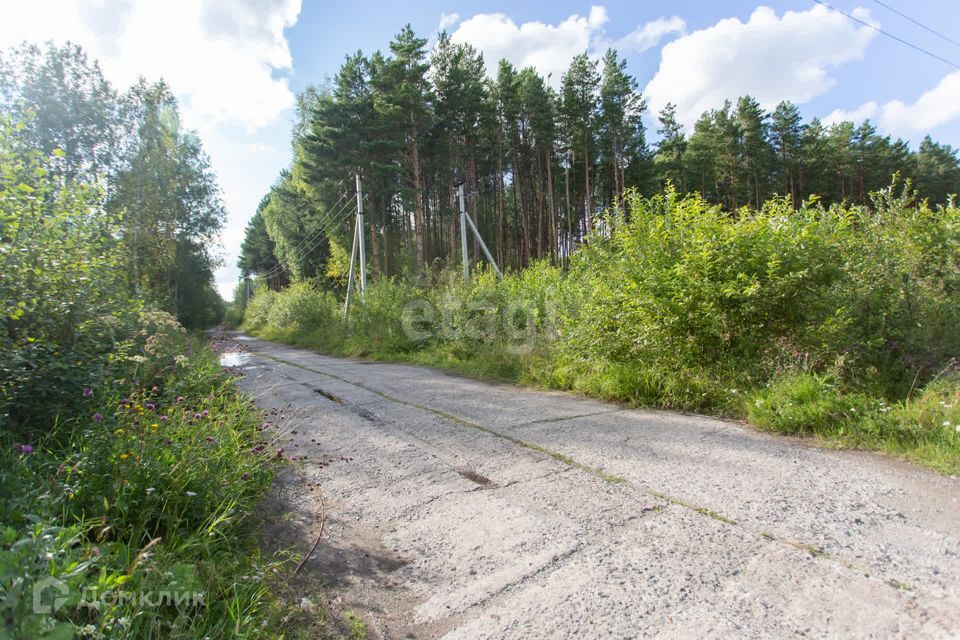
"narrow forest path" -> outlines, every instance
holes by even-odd
[[[758,433],[732,422],[654,411],[631,410],[562,393],[535,391],[469,380],[427,368],[341,359],[236,335],[250,351],[231,362],[245,370],[239,384],[265,407],[284,414],[285,450],[306,458],[286,480],[272,529],[279,539],[306,551],[316,534],[318,495],[323,495],[324,538],[303,570],[321,582],[334,607],[359,613],[373,636],[396,638],[629,638],[648,635],[768,637],[809,636],[957,637],[960,627],[960,481],[873,454],[819,449],[793,439]]]

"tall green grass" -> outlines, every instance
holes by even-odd
[[[960,470],[955,414],[945,415],[925,397],[947,398],[958,389],[957,358],[960,348],[960,210],[916,204],[908,189],[875,193],[872,207],[822,207],[811,201],[796,212],[785,200],[773,199],[760,210],[725,211],[694,196],[681,197],[672,191],[649,198],[632,194],[622,210],[605,216],[591,240],[574,254],[566,271],[542,262],[499,279],[484,268],[467,284],[453,268],[436,272],[422,288],[401,280],[374,281],[345,324],[339,300],[305,282],[282,292],[259,290],[247,309],[244,324],[253,333],[337,353],[442,365],[472,374],[576,391],[641,406],[653,406],[747,418],[760,427],[790,433],[815,435],[841,444],[891,450],[944,470]]]
[[[114,368],[111,373],[130,376],[107,379],[81,393],[81,411],[65,418],[51,430],[9,432],[0,437],[0,638],[180,638],[269,636],[263,626],[277,611],[265,575],[274,565],[260,554],[252,533],[254,507],[271,481],[273,450],[260,413],[236,391],[212,352],[179,331],[160,339],[156,323],[148,321],[138,354],[128,355],[128,367]],[[149,318],[173,325],[170,316],[155,314]],[[34,590],[53,578],[46,590]],[[50,609],[37,610],[36,601]]]

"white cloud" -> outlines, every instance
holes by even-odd
[[[908,138],[924,135],[941,126],[960,119],[960,71],[955,71],[945,76],[932,88],[923,93],[911,105],[899,100],[890,101],[881,105],[872,101],[863,104],[851,111],[836,109],[822,120],[828,124],[844,121],[860,122],[868,118],[875,121],[883,131],[893,135]]]
[[[669,18],[661,17],[638,27],[634,31],[613,43],[613,47],[622,53],[629,52],[640,53],[656,46],[665,38],[676,33],[684,33],[686,29],[686,23],[682,18],[675,16]]]
[[[846,121],[858,123],[864,120],[875,118],[879,107],[876,102],[872,101],[863,104],[853,110],[849,111],[841,109],[836,109],[820,120],[827,126]]]
[[[858,26],[839,13],[818,5],[807,11],[788,11],[779,18],[772,8],[761,6],[756,9],[745,23],[737,18],[724,19],[714,25],[679,38],[663,47],[660,67],[645,89],[652,113],[656,113],[670,101],[677,105],[678,118],[689,128],[703,111],[721,106],[725,99],[733,99],[746,94],[752,95],[767,109],[782,100],[804,103],[830,89],[836,81],[828,75],[830,68],[862,58],[875,32],[867,27]],[[870,21],[869,13],[858,8],[854,13],[858,18]]]
[[[449,14],[445,13],[441,15],[437,31],[443,31],[447,30],[459,22],[460,18],[459,14],[454,12]]]
[[[545,76],[552,75],[551,82],[556,85],[573,57],[588,50],[593,36],[600,33],[603,26],[608,20],[606,9],[601,6],[592,6],[587,17],[572,15],[555,26],[539,22],[528,22],[518,25],[507,15],[500,13],[475,15],[461,22],[450,38],[455,42],[468,42],[482,51],[489,75],[495,75],[499,60],[505,58],[519,68],[532,66]]]
[[[295,103],[286,78],[274,78],[272,73],[291,69],[291,56],[283,30],[296,22],[300,9],[300,0],[203,0],[169,0],[164,2],[120,0],[71,0],[67,1],[35,0],[7,7],[4,21],[0,22],[0,48],[23,41],[70,40],[83,46],[94,57],[99,59],[107,77],[120,88],[127,88],[141,75],[151,79],[165,78],[180,98],[186,125],[199,128],[224,122],[237,123],[253,129],[268,124]]]
[[[197,129],[218,175],[229,217],[223,236],[226,247],[225,267],[216,274],[221,293],[229,297],[236,271],[234,266],[245,223],[287,159],[286,142],[289,132],[289,115],[295,101],[286,77],[274,77],[274,73],[292,71],[292,59],[284,30],[296,24],[300,11],[301,0],[33,0],[6,5],[0,27],[0,49],[23,42],[71,41],[83,46],[91,56],[99,60],[107,78],[122,91],[142,76],[150,80],[165,79],[179,99],[184,126]]]

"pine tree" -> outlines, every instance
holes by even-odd
[[[684,134],[683,127],[676,118],[676,106],[669,102],[661,111],[658,118],[660,125],[658,132],[660,138],[654,160],[655,170],[661,185],[671,184],[677,189],[682,192],[686,191],[686,168],[684,162],[687,144]]]
[[[771,143],[775,152],[776,164],[773,178],[779,185],[780,193],[789,197],[794,208],[799,205],[799,186],[798,182],[800,169],[802,141],[804,134],[804,128],[799,110],[792,102],[784,101],[778,104],[772,115],[770,129]]]
[[[600,80],[596,63],[584,52],[574,57],[569,68],[562,78],[562,116],[567,147],[570,153],[570,163],[572,169],[578,160],[582,167],[583,184],[579,191],[582,195],[583,211],[583,232],[590,232],[593,223],[592,218],[594,202],[591,186],[591,174],[593,170],[593,160],[596,153],[593,142],[598,106],[598,91]]]

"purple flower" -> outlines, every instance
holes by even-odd
[[[98,413],[93,414],[93,420],[97,423],[98,423],[102,422],[103,418],[102,414]]]
[[[203,410],[202,415],[204,417],[210,416],[209,415],[209,411],[207,410]]]
[[[176,403],[180,403],[184,401],[184,397],[182,396],[178,396],[175,400]]]
[[[144,406],[146,406],[146,408],[152,411],[153,411],[156,409],[156,405],[153,403],[148,403]]]
[[[251,475],[249,472],[245,472],[242,476],[242,480],[248,480],[250,479]]]
[[[89,397],[93,395],[93,389],[89,387],[85,387],[82,393],[83,397]]]
[[[215,438],[214,438],[211,436],[207,436],[206,439],[207,442],[212,444],[217,442],[216,441]]]
[[[25,444],[21,446],[21,451],[24,455],[28,455],[33,452],[33,448],[30,444]]]
[[[202,415],[199,413],[194,413],[193,417],[194,419],[198,419],[202,418]]]
[[[166,422],[168,419],[168,417],[164,415],[165,416],[161,416],[160,419],[161,422]]]

